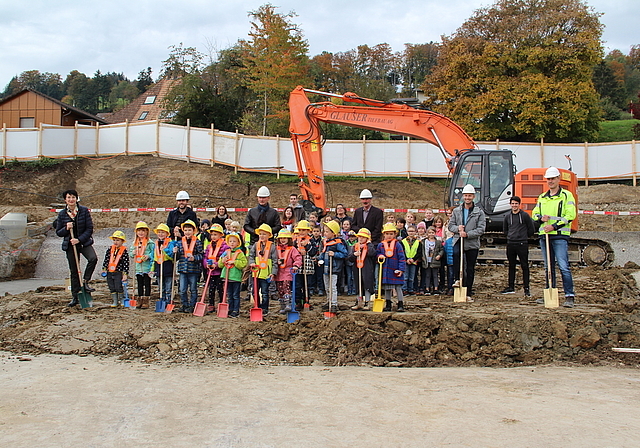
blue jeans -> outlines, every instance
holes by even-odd
[[[197,283],[201,273],[180,273],[179,278],[181,302],[183,307],[195,307],[195,303],[197,302]],[[187,292],[189,289],[190,295],[189,299]]]
[[[260,298],[259,299],[259,306],[264,312],[268,312],[269,308],[269,292],[268,290],[269,286],[269,282],[265,279],[258,279],[258,286]]]
[[[353,271],[353,267],[351,266],[346,266],[345,264],[345,275],[347,287],[347,293],[352,295],[355,294],[354,276]]]
[[[404,287],[404,291],[407,292],[412,293],[416,291],[414,284],[415,276],[417,268],[417,265],[411,264],[406,264],[406,269],[404,273],[404,280],[405,282]]]
[[[240,309],[240,300],[241,282],[232,281],[228,281],[227,290],[227,298],[229,305],[229,314],[231,315],[238,316]]]
[[[163,296],[162,300],[168,302],[172,300],[171,293],[172,289],[173,277],[169,276],[170,277],[164,276],[163,277],[162,281],[163,285],[162,284],[163,292]]]
[[[568,239],[562,238],[550,238],[549,241],[551,256],[551,279],[552,287],[556,289],[556,277],[555,266],[557,262],[561,275],[565,297],[571,297],[575,296],[574,287],[568,259]],[[540,244],[546,269],[547,266],[547,259],[545,238],[540,238]],[[549,287],[548,279],[546,279],[546,287]]]

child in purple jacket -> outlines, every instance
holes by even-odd
[[[383,234],[383,241],[379,243],[377,248],[378,260],[384,261],[382,272],[382,287],[385,292],[386,305],[384,311],[392,311],[392,290],[396,291],[397,301],[397,312],[404,312],[404,306],[402,289],[404,282],[404,272],[406,268],[406,258],[402,245],[396,238],[398,231],[393,223],[388,223],[383,226],[382,232]]]

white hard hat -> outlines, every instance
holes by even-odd
[[[462,191],[462,194],[476,194],[476,191],[472,184],[468,184],[466,185],[465,185]]]
[[[189,194],[185,191],[179,191],[176,195],[176,200],[189,200],[190,198]]]
[[[371,191],[367,189],[363,189],[360,194],[359,198],[362,199],[370,199],[373,197]]]
[[[545,172],[544,177],[547,178],[552,178],[560,176],[560,171],[555,167],[549,167]]]
[[[262,186],[258,189],[257,196],[258,197],[270,197],[271,195],[269,190],[266,186]]]

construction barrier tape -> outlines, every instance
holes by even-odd
[[[170,212],[176,208],[93,208],[88,210],[93,213],[100,212]],[[640,211],[605,211],[579,210],[577,214],[592,215],[632,216],[640,215]],[[408,212],[417,213],[424,213],[426,209],[383,209],[383,213],[404,213]],[[218,208],[192,208],[197,212],[217,212]],[[248,212],[250,208],[227,208],[227,212]],[[433,209],[433,213],[444,213],[445,209]],[[64,209],[49,209],[50,212],[59,212]],[[276,208],[276,210],[283,212],[284,208]],[[335,211],[334,207],[326,210],[329,211]],[[354,211],[354,208],[348,208],[347,211]]]

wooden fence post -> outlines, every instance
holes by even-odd
[[[211,123],[211,129],[210,150],[210,156],[211,162],[210,160],[210,165],[212,168],[215,164],[215,132],[214,125],[215,124]]]

